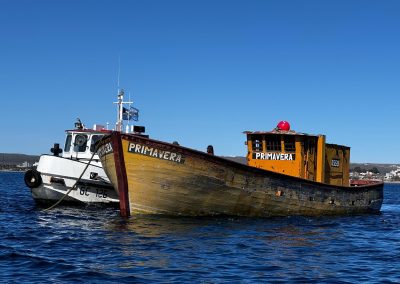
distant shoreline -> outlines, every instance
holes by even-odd
[[[28,169],[24,170],[26,169],[22,170],[12,170],[0,169],[0,172],[11,172],[15,173],[20,172],[22,173],[26,171]]]
[[[0,169],[0,172],[18,173],[22,173],[26,171],[27,170],[29,169],[18,170],[14,170]],[[400,181],[383,181],[384,184],[400,184]]]

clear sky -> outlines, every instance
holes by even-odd
[[[0,116],[3,127],[0,143],[0,152],[34,154],[48,153],[54,142],[64,143],[65,129],[72,129],[77,116],[88,126],[116,122],[116,107],[111,103],[117,99],[118,58],[120,58],[120,86],[126,90],[140,110],[140,125],[145,125],[148,134],[153,138],[169,142],[178,141],[181,145],[205,151],[208,144],[212,144],[217,155],[242,156],[246,154],[244,130],[272,130],[280,120],[288,120],[295,131],[317,134],[326,134],[327,142],[351,146],[351,162],[400,163],[400,103],[400,1],[319,1],[267,1],[197,0],[123,1],[83,1],[0,0]]]

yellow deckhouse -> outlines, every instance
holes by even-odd
[[[333,185],[348,186],[349,182],[350,147],[332,144],[327,144],[325,135],[312,135],[303,133],[299,133],[291,130],[288,122],[282,120],[274,130],[270,131],[258,131],[254,132],[248,131],[244,132],[247,136],[246,144],[248,149],[247,158],[248,165],[259,168],[284,174],[309,180]]]

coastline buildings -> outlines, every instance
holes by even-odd
[[[400,166],[396,166],[396,168],[388,173],[385,174],[384,179],[386,181],[400,181]]]
[[[350,170],[350,179],[370,179],[381,180],[385,182],[399,182],[400,180],[400,165],[384,165],[384,167],[380,166],[378,170],[375,166],[371,169],[360,168],[360,166],[357,166],[351,169]]]

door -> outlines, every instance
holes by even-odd
[[[305,155],[304,154],[305,160],[305,178],[309,180],[315,181],[316,173],[316,144],[317,146],[315,139],[311,138],[310,138],[304,143],[304,147]]]

